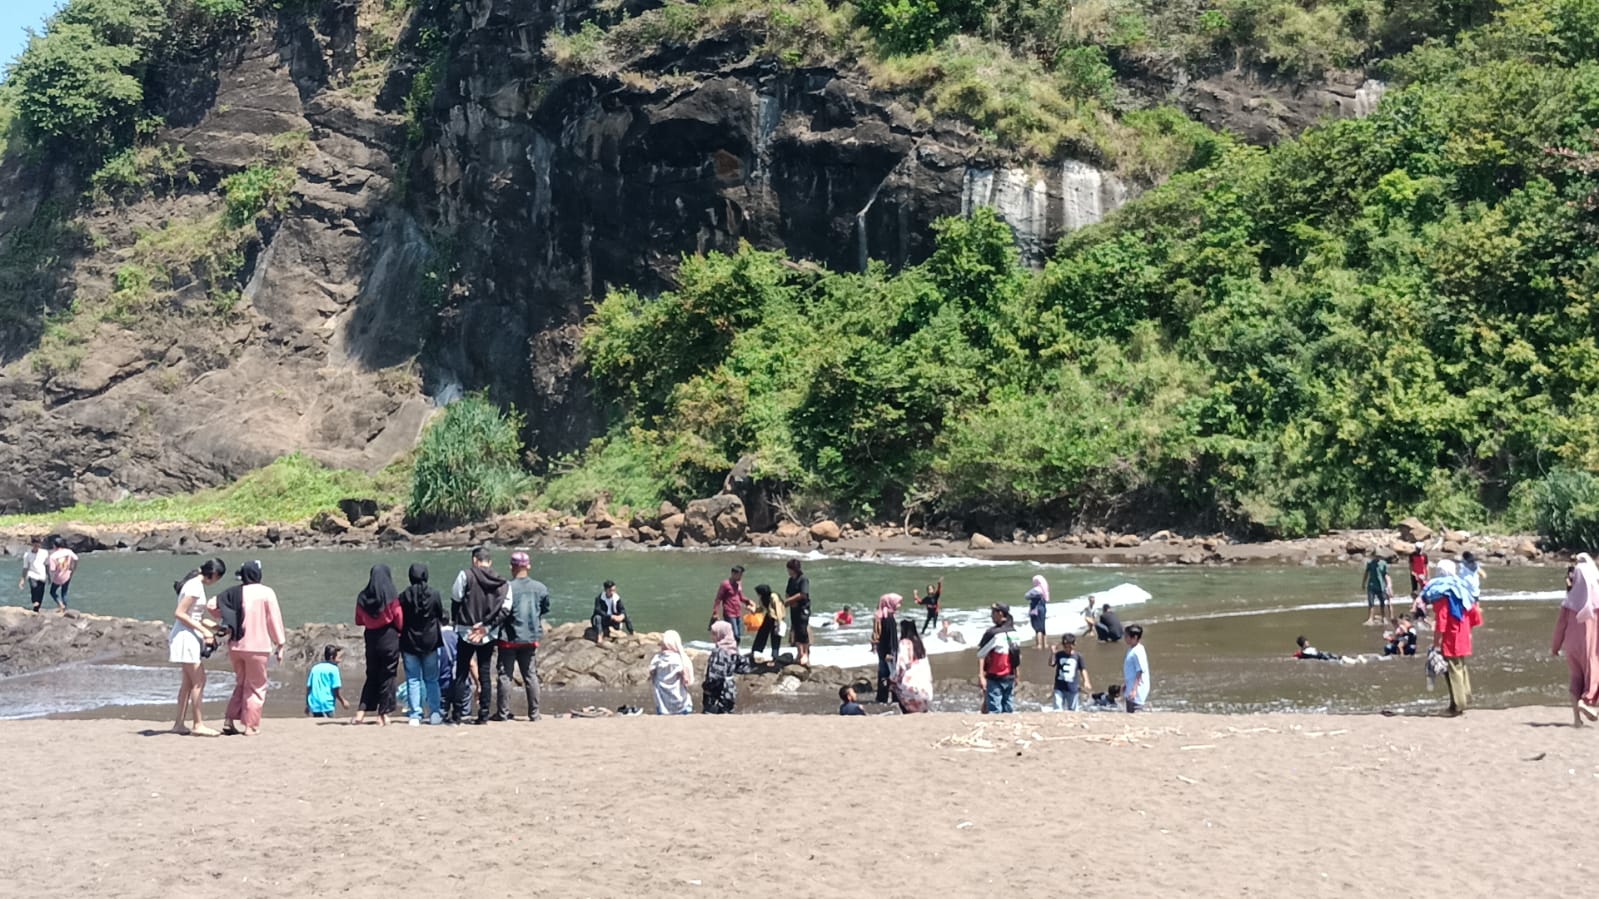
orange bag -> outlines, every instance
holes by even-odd
[[[757,611],[746,613],[742,620],[746,631],[751,633],[758,631],[763,624],[765,619],[765,614]]]

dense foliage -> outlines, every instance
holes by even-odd
[[[519,503],[530,484],[522,467],[521,416],[514,409],[505,414],[483,395],[472,395],[452,403],[426,431],[418,447],[413,468],[407,515],[412,521],[428,525],[450,525],[508,511]]]
[[[1490,24],[1419,46],[1388,65],[1399,85],[1371,118],[1331,123],[1270,151],[1227,147],[1207,168],[1176,176],[1102,225],[1074,234],[1040,273],[1020,270],[1005,227],[986,213],[944,225],[934,258],[901,274],[830,275],[795,269],[768,252],[685,260],[680,289],[655,299],[620,290],[598,306],[583,343],[600,386],[617,401],[622,426],[596,453],[643,441],[660,493],[712,489],[733,460],[754,452],[764,475],[847,506],[883,512],[912,505],[953,514],[1058,521],[1086,516],[1298,532],[1383,523],[1410,512],[1461,525],[1534,514],[1528,493],[1572,492],[1564,482],[1538,483],[1552,466],[1599,471],[1599,356],[1591,157],[1552,148],[1589,148],[1599,121],[1599,0],[1536,0],[1511,4]]]

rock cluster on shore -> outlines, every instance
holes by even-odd
[[[1018,528],[1005,535],[826,519],[804,524],[765,513],[757,516],[769,530],[753,528],[745,503],[732,492],[691,501],[684,510],[668,502],[649,510],[613,509],[601,498],[582,517],[548,510],[515,512],[450,529],[415,534],[405,528],[403,508],[384,509],[370,499],[349,498],[301,526],[90,526],[67,522],[55,530],[74,551],[134,550],[194,555],[245,548],[360,548],[396,546],[437,549],[492,545],[538,549],[597,545],[612,549],[697,548],[712,546],[744,546],[867,556],[884,553],[917,554],[962,554],[999,560],[1040,560],[1074,564],[1338,564],[1376,554],[1392,561],[1419,545],[1436,558],[1471,550],[1488,563],[1523,564],[1544,559],[1546,552],[1536,535],[1484,535],[1453,529],[1436,530],[1411,517],[1386,530],[1341,531],[1310,538],[1249,542],[1223,534],[1182,535],[1166,529],[1140,535],[1097,528],[1030,531]],[[0,529],[0,555],[20,555],[37,528]]]
[[[0,607],[0,678],[30,673],[65,664],[88,662],[166,663],[168,623],[94,615],[76,611],[36,613],[16,607]],[[595,643],[587,623],[575,622],[548,626],[541,644],[538,663],[542,686],[555,689],[616,691],[649,686],[649,661],[658,648],[659,634],[618,635],[602,646]],[[324,646],[337,643],[345,649],[344,669],[358,681],[365,665],[363,633],[355,624],[305,624],[288,632],[284,663],[287,669],[302,673],[321,660]],[[759,664],[751,674],[739,678],[745,689],[758,693],[787,694],[835,691],[839,685],[866,682],[857,673],[827,666],[808,667],[792,664],[790,655],[786,664]],[[702,673],[705,654],[691,649],[689,653]],[[225,655],[219,655],[212,667],[226,667]]]

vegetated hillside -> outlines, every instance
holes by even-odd
[[[736,251],[744,241],[841,271],[916,265],[934,253],[934,221],[994,206],[1028,261],[1041,265],[1057,241],[1174,174],[1237,157],[1229,131],[1265,141],[1324,116],[1367,112],[1381,90],[1366,70],[1389,53],[1484,17],[1480,6],[1425,4],[1380,12],[1355,3],[1008,2],[992,6],[925,0],[887,4],[458,0],[71,0],[10,71],[0,93],[0,404],[0,464],[19,476],[0,487],[0,510],[46,509],[77,501],[166,493],[223,482],[293,449],[331,465],[378,469],[412,448],[432,403],[479,387],[527,412],[525,432],[538,467],[607,429],[578,346],[591,302],[618,288],[652,295],[691,282],[706,263],[682,255]],[[836,461],[818,444],[817,459],[773,469],[790,483],[839,501],[890,510],[927,467],[894,463],[906,483],[888,486],[873,457]],[[698,488],[745,450],[729,440],[697,450],[691,475],[650,490]],[[941,431],[950,412],[982,408],[998,383],[925,410],[893,413]],[[978,508],[954,492],[919,485],[946,512]],[[827,468],[862,468],[862,483],[811,475]],[[859,311],[894,305],[868,292]],[[671,439],[702,440],[693,422]]]
[[[1062,242],[1041,272],[1022,269],[1003,226],[983,215],[943,226],[931,259],[897,274],[877,267],[861,275],[817,272],[752,249],[687,265],[678,289],[658,300],[618,291],[601,304],[584,335],[597,380],[623,413],[616,428],[560,486],[575,497],[622,476],[633,502],[706,490],[731,460],[753,454],[760,477],[795,488],[797,499],[976,522],[1185,522],[1282,533],[1384,523],[1411,512],[1454,523],[1537,524],[1564,540],[1596,517],[1599,422],[1591,406],[1599,380],[1594,260],[1595,130],[1599,121],[1599,1],[1530,0],[1505,4],[1490,23],[1422,43],[1382,65],[1394,84],[1373,116],[1321,126],[1270,150],[1234,145]]]

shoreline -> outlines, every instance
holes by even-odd
[[[1413,861],[1436,841],[1438,822],[1495,821],[1495,852],[1451,852],[1424,874],[1431,889],[1455,894],[1575,895],[1593,875],[1579,848],[1564,858],[1548,854],[1548,815],[1560,808],[1562,826],[1580,834],[1599,826],[1599,809],[1582,801],[1599,779],[1599,727],[1575,731],[1557,712],[1478,711],[1457,719],[1317,715],[979,715],[940,713],[888,719],[743,715],[545,721],[478,728],[357,728],[308,720],[269,720],[259,736],[187,741],[122,720],[20,721],[0,728],[0,753],[36,759],[40,745],[72,745],[71,764],[34,763],[10,794],[34,848],[0,865],[19,894],[48,899],[107,893],[130,897],[315,895],[377,896],[392,893],[394,841],[450,849],[403,862],[410,889],[454,895],[468,878],[479,892],[533,891],[577,895],[741,896],[787,882],[819,895],[1016,894],[1252,894],[1262,890],[1335,897],[1392,891],[1373,834],[1400,834],[1398,877],[1418,877]],[[225,823],[231,830],[226,852],[200,852],[175,865],[170,851]],[[1036,844],[1041,830],[1069,854],[1066,866],[1027,863],[1016,848]],[[195,786],[196,765],[225,776],[218,796]],[[85,857],[82,846],[113,820],[119,836]],[[906,776],[888,779],[878,760],[891,760]],[[1441,778],[1470,788],[1430,789]],[[885,824],[885,809],[906,822]],[[406,759],[426,759],[420,773]]]
[[[232,527],[151,522],[116,525],[89,525],[65,520],[47,531],[36,527],[0,527],[0,558],[20,556],[32,535],[59,534],[76,553],[123,551],[198,555],[256,549],[389,550],[465,550],[478,545],[537,551],[778,551],[852,559],[952,557],[985,562],[1032,562],[1041,564],[1143,566],[1334,565],[1363,563],[1373,553],[1394,563],[1419,542],[1435,560],[1473,550],[1485,565],[1560,565],[1569,559],[1565,552],[1545,552],[1538,536],[1425,530],[1420,540],[1404,528],[1339,531],[1315,537],[1240,542],[1222,535],[1197,536],[1161,531],[1145,534],[1117,534],[1098,529],[1068,534],[1016,534],[1014,540],[999,540],[980,535],[939,534],[888,526],[868,526],[858,530],[823,521],[807,530],[787,521],[775,532],[740,532],[736,539],[700,541],[688,533],[660,534],[641,522],[637,529],[613,519],[563,518],[515,513],[452,529],[412,534],[393,516],[360,518],[360,528],[337,516],[321,516],[310,524]]]

